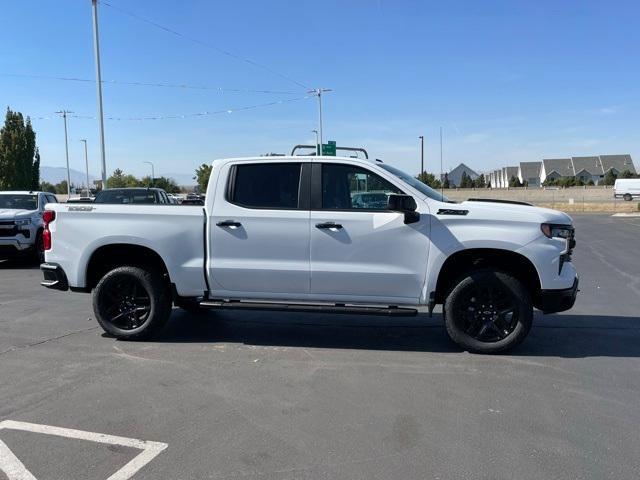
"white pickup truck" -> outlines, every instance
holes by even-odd
[[[454,203],[402,171],[384,163],[351,158],[294,156],[214,160],[204,206],[150,205],[46,205],[44,239],[47,260],[42,266],[45,287],[93,293],[93,306],[97,320],[107,333],[121,339],[146,339],[162,329],[174,305],[185,309],[224,308],[399,315],[416,315],[416,307],[443,304],[443,319],[450,337],[465,350],[484,353],[502,352],[522,342],[531,327],[534,307],[548,313],[570,309],[575,302],[578,278],[570,257],[575,243],[571,218],[563,213],[516,202],[476,200]]]

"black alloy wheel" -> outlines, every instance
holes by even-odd
[[[482,342],[497,342],[507,337],[514,331],[518,317],[518,309],[516,300],[509,291],[496,284],[475,284],[474,287],[466,290],[464,296],[457,305],[456,314],[457,322],[462,331],[471,337]]]
[[[109,334],[117,338],[125,340],[140,340],[150,338],[163,328],[171,313],[172,301],[169,283],[163,274],[153,269],[135,266],[124,266],[115,268],[104,275],[93,290],[93,307],[96,318],[103,329]]]
[[[467,351],[478,353],[497,353],[507,351],[522,342],[531,328],[533,316],[533,306],[530,292],[518,278],[504,272],[487,269],[480,269],[467,274],[460,279],[447,296],[443,310],[446,329],[452,340]]]
[[[148,320],[151,309],[149,294],[139,280],[132,276],[120,276],[112,279],[104,285],[104,290],[102,310],[106,321],[118,328],[124,330],[133,330],[140,327]]]

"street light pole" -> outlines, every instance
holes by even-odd
[[[321,147],[319,143],[318,131],[319,130],[315,129],[311,131],[311,132],[315,133],[316,143],[316,155],[319,156],[321,155]]]
[[[69,154],[68,149],[68,145],[67,122],[67,113],[74,113],[64,110],[56,112],[56,113],[61,115],[63,119],[64,123],[65,143],[66,162],[67,172],[67,193],[69,199],[71,197],[70,178]]]
[[[151,169],[152,173],[151,175],[150,186],[154,181],[155,175],[154,166],[153,162],[149,161],[144,161],[143,163],[151,165]]]
[[[84,143],[85,162],[86,166],[86,179],[87,193],[87,197],[91,197],[89,182],[89,171],[88,156],[87,145],[87,141],[88,140],[84,139],[79,140]]]
[[[318,155],[322,155],[323,133],[322,105],[322,95],[323,93],[332,91],[332,89],[316,88],[318,89],[309,90],[308,93],[315,95],[318,97],[319,129],[319,151]]]
[[[443,198],[444,196],[444,188],[443,167],[443,150],[442,131],[442,127],[440,127],[440,155],[441,185],[441,194]]]
[[[102,86],[99,45],[98,24],[97,0],[92,0],[93,26],[94,53],[95,59],[96,80],[97,94],[97,101],[99,128],[99,140],[101,160],[102,188],[107,189],[107,174],[105,154],[104,127],[102,96]]]
[[[423,177],[424,171],[424,136],[422,135],[418,137],[421,141],[421,165],[420,176]]]

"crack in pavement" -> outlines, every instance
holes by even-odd
[[[99,328],[99,326],[92,327],[70,332],[65,334],[53,337],[48,338],[40,341],[22,345],[12,346],[7,349],[3,351],[0,351],[0,356],[10,352],[19,350],[47,343],[52,341],[57,340],[77,334],[84,333],[90,331],[95,330]]]

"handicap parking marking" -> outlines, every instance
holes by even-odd
[[[0,423],[0,431],[7,429],[37,433],[93,442],[126,447],[142,450],[138,455],[110,476],[106,480],[128,480],[142,468],[168,447],[166,443],[142,440],[105,434],[32,423],[5,420]],[[4,472],[9,480],[37,480],[7,446],[0,438],[0,472]]]

